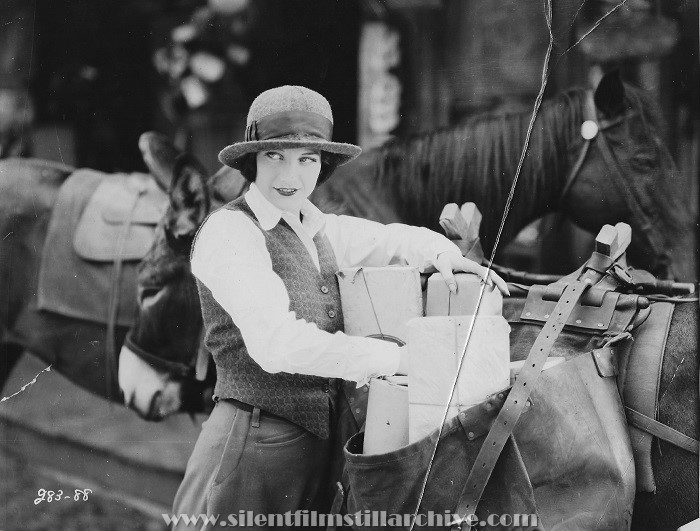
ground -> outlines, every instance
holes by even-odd
[[[45,471],[35,469],[25,460],[0,449],[0,527],[0,531],[43,531],[47,530],[76,531],[162,531],[166,528],[163,520],[135,509],[116,499],[111,499],[103,493],[90,493],[87,501],[73,501],[74,484],[64,485],[65,481]],[[71,492],[70,500],[34,503],[39,489],[54,490],[61,488],[66,492]]]

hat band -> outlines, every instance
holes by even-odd
[[[267,140],[290,136],[309,137],[330,141],[332,136],[333,123],[325,117],[317,113],[305,111],[284,111],[265,116],[258,120],[253,120],[247,125],[245,133],[245,141]]]

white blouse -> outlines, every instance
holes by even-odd
[[[210,216],[200,230],[193,249],[191,264],[193,273],[211,292],[213,296],[239,328],[250,356],[266,371],[307,374],[356,381],[360,385],[371,377],[394,374],[399,366],[400,353],[398,345],[378,339],[348,336],[340,331],[332,334],[319,329],[316,324],[297,318],[295,312],[291,311],[289,297],[282,279],[274,272],[263,234],[244,212],[220,209]],[[320,270],[318,254],[312,238],[319,232],[325,233],[333,249],[340,269],[359,266],[383,266],[393,264],[406,264],[418,267],[421,272],[434,265],[438,254],[448,251],[459,252],[458,247],[443,236],[428,229],[401,224],[385,225],[356,217],[325,214],[307,200],[301,210],[303,223],[298,217],[280,210],[268,201],[253,183],[244,197],[264,230],[271,230],[283,218],[300,238],[316,266]]]

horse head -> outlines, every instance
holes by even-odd
[[[202,390],[213,383],[212,374],[203,382],[195,378],[196,355],[200,351],[202,320],[197,289],[190,267],[189,254],[196,233],[210,211],[212,203],[208,176],[202,165],[188,155],[181,155],[174,165],[172,182],[169,189],[170,204],[156,231],[155,242],[140,265],[138,278],[137,311],[135,322],[120,353],[119,380],[127,405],[148,420],[158,420],[179,411],[200,411],[207,408],[207,404],[202,404]]]
[[[623,84],[617,72],[605,75],[584,105],[579,142],[572,143],[570,152],[571,168],[564,186],[560,201],[562,210],[579,226],[594,233],[603,225],[626,221],[632,228],[633,240],[628,253],[629,261],[637,267],[645,269],[660,277],[691,278],[694,274],[691,267],[680,265],[692,263],[692,258],[680,256],[692,235],[693,220],[689,209],[679,196],[682,186],[678,181],[678,172],[668,151],[662,142],[658,112],[644,92]]]

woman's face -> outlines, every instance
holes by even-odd
[[[267,200],[280,209],[298,215],[303,203],[313,191],[316,186],[321,168],[321,153],[310,148],[289,148],[257,152],[256,158],[257,168],[255,183]]]

